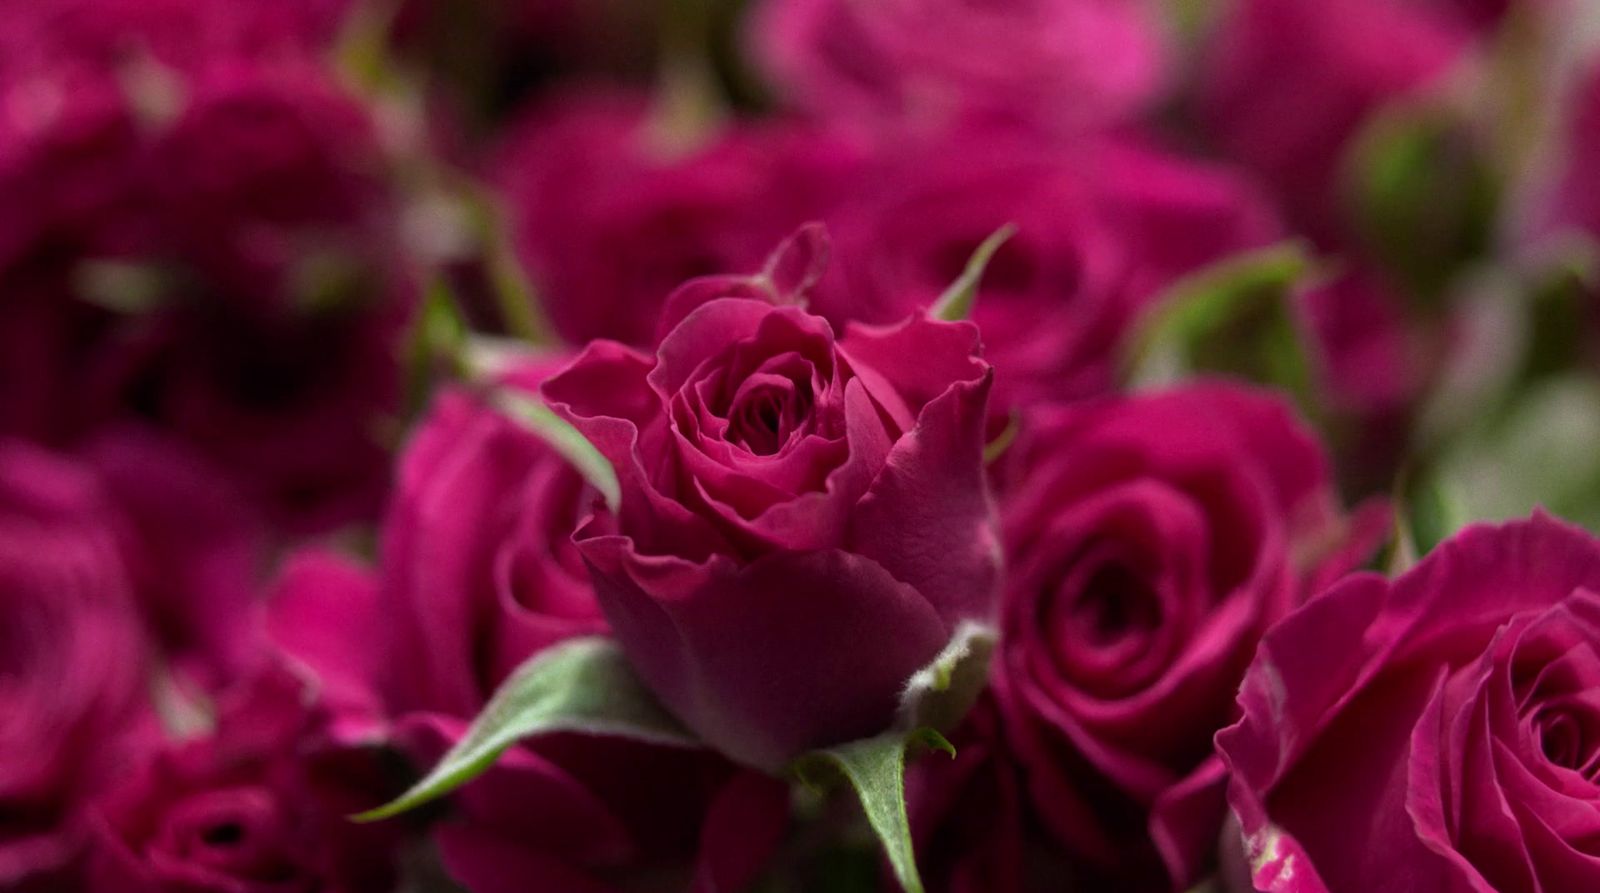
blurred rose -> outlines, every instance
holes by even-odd
[[[685,149],[669,145],[641,97],[578,93],[533,110],[510,132],[495,167],[510,208],[517,253],[532,275],[557,333],[575,345],[603,336],[642,346],[656,330],[656,315],[669,294],[683,281],[707,273],[754,272],[774,244],[805,222],[821,216],[853,188],[861,154],[841,139],[790,124],[733,124],[703,145]]]
[[[62,66],[108,72],[151,61],[177,68],[191,68],[219,57],[271,58],[330,48],[340,28],[350,0],[289,0],[268,4],[244,4],[226,0],[33,0],[25,15],[9,16],[0,26],[0,77]]]
[[[493,404],[487,395],[460,389],[442,391],[400,458],[395,495],[384,525],[384,595],[390,612],[386,625],[404,659],[385,669],[392,684],[391,696],[398,709],[437,711],[461,718],[471,718],[500,681],[529,656],[566,638],[607,631],[588,576],[571,538],[595,496],[578,472],[537,436]],[[546,373],[560,366],[559,357],[517,367],[501,385],[528,398]]]
[[[1068,150],[979,130],[965,132],[881,159],[885,172],[869,197],[832,217],[843,275],[825,280],[813,308],[839,325],[849,318],[887,324],[932,305],[963,270],[975,249],[1004,223],[1019,227],[986,268],[973,318],[980,325],[987,358],[996,366],[997,410],[1042,399],[1088,397],[1111,389],[1123,338],[1134,319],[1160,289],[1209,262],[1270,242],[1279,231],[1262,199],[1231,173],[1128,142],[1091,144]]]
[[[378,802],[318,786],[327,780],[314,773],[322,717],[304,681],[285,671],[275,671],[250,680],[224,698],[214,734],[171,746],[96,801],[92,820],[95,830],[89,889],[109,893],[266,893],[305,891],[386,893],[394,888],[394,868],[384,832],[350,823],[344,816],[355,807]],[[339,782],[349,783],[350,773],[340,773]]]
[[[155,643],[171,668],[208,687],[223,683],[256,662],[261,641],[255,613],[266,543],[257,519],[221,470],[186,445],[146,429],[118,426],[101,431],[81,452],[85,463],[93,468],[108,499],[114,503],[122,534],[123,551],[138,604]]]
[[[1063,409],[1042,409],[1029,417],[1002,495],[1002,520],[1010,569],[994,683],[1010,746],[1023,765],[1033,804],[1062,845],[1131,888],[1188,888],[1208,870],[1222,823],[1224,773],[1211,748],[1212,735],[1234,718],[1233,694],[1262,632],[1328,578],[1355,565],[1374,549],[1386,526],[1381,508],[1347,520],[1337,508],[1325,454],[1282,401],[1247,388],[1217,383]]]
[[[940,0],[887,0],[868,4],[845,0],[765,0],[755,8],[751,24],[752,55],[768,70],[785,98],[818,117],[882,128],[886,123],[941,127],[960,119],[1019,121],[1052,130],[1086,128],[1126,119],[1149,104],[1165,76],[1166,59],[1154,7],[1135,0],[1016,0],[979,4]]]
[[[773,770],[808,750],[876,734],[889,726],[904,682],[942,649],[962,621],[989,618],[999,559],[980,459],[991,369],[979,358],[976,327],[915,316],[888,327],[851,326],[839,341],[827,321],[804,311],[767,276],[752,281],[726,277],[689,283],[670,305],[666,321],[678,320],[652,357],[611,341],[596,342],[544,387],[545,397],[607,456],[621,481],[620,509],[599,513],[575,534],[608,619],[635,667],[666,705],[714,747],[743,763]],[[772,269],[808,266],[780,253]]]
[[[1311,4],[1300,0],[1241,0],[1231,6],[1207,50],[1199,100],[1201,122],[1225,153],[1249,166],[1273,189],[1298,224],[1319,240],[1334,240],[1344,230],[1346,206],[1342,195],[1344,160],[1352,138],[1386,105],[1437,87],[1466,47],[1470,34],[1460,22],[1404,0],[1330,0]]]
[[[391,230],[396,201],[385,182],[388,161],[365,108],[310,67],[233,60],[207,66],[176,81],[173,107],[151,115],[106,78],[0,80],[0,202],[0,306],[11,321],[0,366],[0,429],[71,443],[111,420],[143,418],[195,445],[279,522],[297,529],[326,527],[374,511],[385,476],[377,429],[398,398],[395,348],[408,312],[411,276]]]
[[[115,511],[92,472],[15,441],[0,440],[0,817],[0,887],[12,890],[53,889],[51,875],[76,861],[80,839],[80,809],[84,801],[114,778],[144,736],[141,723],[147,655],[131,597],[131,582],[119,548]]]
[[[1217,745],[1233,773],[1230,800],[1242,824],[1256,888],[1284,893],[1326,893],[1330,891],[1492,890],[1507,893],[1593,889],[1600,880],[1594,841],[1600,676],[1600,543],[1586,533],[1542,515],[1502,527],[1476,526],[1461,532],[1393,582],[1370,573],[1348,578],[1312,600],[1268,634],[1239,694],[1244,719],[1218,736]]]

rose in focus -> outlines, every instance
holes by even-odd
[[[811,749],[873,735],[889,726],[905,681],[940,652],[962,621],[989,619],[1000,564],[981,459],[991,369],[979,356],[976,326],[915,316],[889,326],[848,325],[841,339],[827,322],[796,305],[819,272],[804,252],[816,245],[810,230],[776,253],[764,276],[691,281],[668,303],[663,340],[653,355],[601,340],[543,386],[546,398],[611,461],[621,488],[617,509],[599,511],[574,534],[610,625],[638,672],[669,708],[713,746],[740,761],[770,770]]]

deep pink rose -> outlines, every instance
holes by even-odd
[[[575,535],[612,628],[639,672],[669,708],[719,750],[749,765],[772,769],[808,750],[877,733],[889,725],[902,684],[941,650],[961,621],[990,617],[999,561],[980,458],[991,369],[979,358],[976,326],[915,316],[891,326],[851,325],[840,340],[827,322],[793,304],[803,298],[769,276],[752,280],[723,278],[690,282],[668,306],[670,330],[652,356],[609,341],[596,342],[544,387],[545,396],[611,460],[621,484],[620,510],[600,512]],[[792,242],[774,261],[773,271],[811,269]]]
[[[320,771],[323,715],[308,681],[280,668],[247,681],[224,695],[214,733],[171,745],[96,801],[91,819],[95,831],[89,890],[99,893],[386,893],[394,888],[394,866],[385,830],[351,824],[345,817],[351,810],[381,801],[351,793],[355,776],[345,766],[337,773]]]
[[[888,156],[879,161],[885,169],[870,196],[830,217],[843,274],[824,279],[814,307],[836,324],[851,319],[886,324],[931,305],[961,273],[975,249],[1002,225],[1013,222],[1018,229],[985,269],[974,317],[981,328],[986,355],[996,367],[996,409],[1051,398],[1078,398],[1110,390],[1126,331],[1162,288],[1211,261],[1273,241],[1280,231],[1264,200],[1231,173],[1127,141],[1063,147],[971,129]]]
[[[1467,46],[1470,35],[1463,23],[1404,0],[1332,0],[1310,3],[1299,0],[1242,0],[1230,7],[1207,50],[1198,106],[1203,124],[1225,153],[1249,166],[1274,190],[1299,225],[1321,240],[1335,239],[1345,230],[1344,161],[1352,139],[1383,106],[1437,87]]]
[[[257,517],[223,471],[181,441],[135,426],[115,426],[102,431],[80,451],[81,459],[97,474],[102,491],[114,505],[126,565],[145,624],[168,666],[192,681],[208,687],[224,683],[256,662],[261,642],[255,611],[267,543]]]
[[[378,430],[399,399],[396,347],[409,313],[413,277],[393,228],[397,202],[385,177],[389,161],[367,108],[305,62],[226,60],[175,73],[171,108],[158,113],[140,107],[114,75],[53,70],[11,83],[0,77],[0,309],[10,322],[0,343],[0,429],[68,445],[110,422],[139,418],[186,440],[233,476],[252,502],[292,529],[323,528],[374,513],[386,473]]]
[[[541,439],[507,414],[487,391],[442,391],[402,456],[395,495],[384,528],[379,579],[323,556],[305,554],[297,560],[276,604],[277,639],[318,674],[342,711],[339,728],[348,742],[392,724],[389,736],[421,767],[436,761],[461,736],[497,686],[516,666],[543,649],[572,636],[603,633],[606,627],[571,535],[593,497],[584,479]],[[537,889],[596,891],[628,890],[629,880],[662,871],[705,892],[742,889],[765,863],[788,823],[787,787],[739,770],[709,752],[677,750],[634,742],[570,735],[541,738],[514,749],[452,799],[447,818],[432,829],[447,871],[471,893]],[[552,365],[550,359],[515,365],[492,386],[527,398]],[[374,724],[373,692],[383,692],[389,719]]]
[[[1152,7],[1127,0],[1016,0],[979,4],[939,0],[887,0],[865,4],[851,0],[766,0],[756,6],[751,22],[752,55],[765,66],[786,99],[817,116],[882,127],[885,121],[938,127],[961,118],[1023,122],[1049,129],[1086,128],[1122,120],[1143,109],[1161,86],[1166,68],[1165,50]]]
[[[1331,575],[1346,570],[1369,553],[1387,526],[1380,506],[1352,521],[1339,512],[1324,451],[1281,399],[1240,386],[1208,382],[1157,394],[1040,410],[1025,420],[1026,438],[1008,461],[1000,508],[1009,568],[994,682],[1010,748],[1023,766],[1031,801],[1062,847],[1131,888],[1191,887],[1210,865],[1224,814],[1222,766],[1211,751],[1212,735],[1235,719],[1234,693],[1262,633]]]
[[[1474,526],[1457,535],[1392,582],[1370,573],[1349,577],[1307,603],[1267,635],[1238,697],[1244,719],[1218,736],[1218,748],[1233,774],[1228,797],[1242,825],[1256,889],[1281,893],[1344,891],[1582,891],[1600,884],[1600,852],[1596,851],[1597,692],[1600,688],[1600,541],[1575,527],[1538,515],[1500,527]]]
[[[51,876],[77,860],[83,801],[114,779],[144,736],[143,700],[148,656],[132,597],[134,588],[121,552],[115,510],[95,475],[83,467],[17,442],[0,440],[0,817],[0,888],[11,890],[53,889]]]
[[[645,98],[625,94],[580,93],[532,110],[511,132],[494,167],[510,208],[516,251],[533,278],[557,333],[575,345],[602,336],[644,346],[655,332],[657,313],[670,293],[685,280],[705,274],[756,271],[773,245],[800,225],[821,216],[853,187],[861,152],[841,139],[791,124],[733,124],[704,144],[686,148],[668,144],[653,122]]]

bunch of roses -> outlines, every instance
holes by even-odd
[[[593,893],[902,890],[912,893],[1566,891],[1600,888],[1600,538],[1543,510],[1457,516],[1415,494],[1471,441],[1547,383],[1600,385],[1592,310],[1600,216],[1600,65],[1579,0],[1258,0],[1178,5],[1136,0],[684,0],[659,5],[559,0],[35,0],[0,20],[0,893]],[[1555,478],[1527,463],[1492,481],[1571,480],[1548,498],[1600,519],[1600,479]],[[1542,432],[1540,462],[1578,465],[1599,413]]]

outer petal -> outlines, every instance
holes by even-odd
[[[659,492],[647,461],[662,461],[670,449],[659,441],[667,436],[661,401],[648,380],[654,364],[650,357],[614,342],[602,341],[591,343],[571,364],[545,382],[542,391],[554,411],[571,423],[612,463],[622,492],[620,526],[640,538],[639,544],[646,552],[684,555],[701,560],[725,544],[709,524],[675,500],[676,494]]]
[[[592,570],[603,609],[639,673],[668,707],[717,749],[739,762],[774,770],[807,750],[872,735],[890,724],[902,685],[947,643],[947,626],[923,596],[866,557],[839,551],[771,554],[739,568],[719,558],[699,566],[678,559],[639,556],[625,537],[579,534],[576,539]]]
[[[848,548],[872,560],[923,595],[949,626],[965,619],[989,619],[993,613],[1000,576],[1000,547],[982,462],[987,398],[993,377],[986,371],[980,380],[959,382],[927,405],[914,428],[893,445],[884,468],[855,509],[849,521]]]

